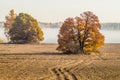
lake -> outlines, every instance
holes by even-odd
[[[44,33],[44,41],[41,42],[44,43],[57,43],[57,38],[58,40],[57,36],[59,32],[59,28],[42,28],[42,29]],[[105,37],[105,43],[120,43],[120,36],[119,38],[120,34],[120,30],[100,30],[100,31]],[[1,38],[5,41],[3,42],[7,42],[6,38],[4,34],[4,28],[0,27],[0,38]]]

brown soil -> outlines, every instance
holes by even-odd
[[[95,56],[96,55],[87,55],[73,54],[69,55],[56,51],[57,44],[45,44],[37,45],[27,44],[23,45],[19,44],[20,45],[14,44],[0,44],[0,80],[119,80],[120,78],[120,44],[105,44],[105,46],[100,49],[100,54]]]

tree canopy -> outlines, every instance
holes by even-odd
[[[103,44],[104,46],[104,36],[100,33],[99,29],[100,31],[101,26],[99,22],[98,17],[91,12],[89,11],[87,12],[82,13],[80,17],[70,18],[68,18],[66,19],[61,27],[58,37],[58,42],[59,46],[58,46],[57,50],[65,52],[76,53],[84,53],[92,51],[97,51]]]
[[[43,33],[40,27],[39,26],[39,25],[36,19],[34,18],[30,15],[26,13],[19,13],[18,17],[17,15],[14,22],[15,23],[13,23],[11,28],[10,28],[8,33],[10,37],[10,42],[13,43],[25,43],[38,42],[43,40],[44,38],[43,37]]]
[[[0,38],[0,43],[3,43],[3,39]]]
[[[10,13],[9,16],[7,16],[5,17],[6,21],[4,24],[4,29],[5,27],[4,32],[5,36],[6,36],[8,41],[10,41],[10,36],[8,34],[9,31],[12,27],[12,25],[15,21],[16,16],[18,16],[14,13],[14,9],[12,9],[11,11],[10,9]]]

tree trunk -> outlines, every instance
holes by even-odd
[[[86,38],[87,40],[88,32],[88,27],[87,29],[88,21],[88,17],[87,17],[85,25],[84,36],[81,43],[81,52],[84,53],[84,48],[85,44],[84,46],[85,43]]]
[[[82,43],[80,34],[80,30],[78,28],[78,36],[79,48],[82,54],[83,52],[84,54],[84,50],[83,47],[84,49],[84,44]]]
[[[81,44],[81,52],[84,53],[84,41],[82,41]]]
[[[81,43],[80,36],[81,38],[80,34],[80,30],[78,28],[78,37],[79,47],[81,50]]]

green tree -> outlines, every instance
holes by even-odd
[[[104,37],[99,31],[101,27],[100,23],[99,22],[98,17],[91,12],[89,10],[88,12],[84,12],[80,17],[72,18],[70,18],[66,19],[62,26],[60,30],[60,32],[58,36],[58,42],[59,46],[58,46],[57,50],[65,52],[78,53],[85,53],[93,51],[97,51],[103,44],[104,46]]]
[[[39,25],[36,19],[34,19],[31,15],[24,13],[20,13],[16,18],[14,24],[13,23],[11,30],[10,28],[8,35],[9,33],[10,39],[11,41],[9,42],[14,43],[35,43],[43,40],[44,38],[43,37],[43,33],[40,27],[39,26]]]

